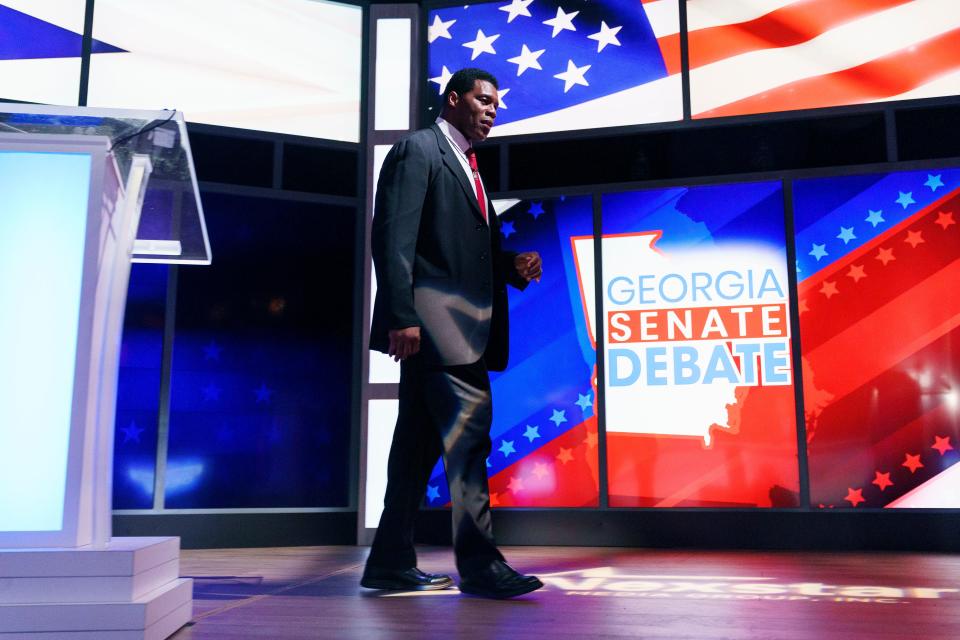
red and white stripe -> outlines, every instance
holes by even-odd
[[[687,1],[692,114],[696,117],[725,116],[960,94],[960,3],[956,0],[722,0],[691,0]],[[644,4],[671,74],[679,74],[679,23],[667,10],[671,0],[658,0]]]

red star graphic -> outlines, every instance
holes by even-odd
[[[538,479],[542,480],[545,476],[549,475],[549,471],[547,465],[543,463],[539,462],[535,464],[532,474]]]
[[[862,487],[855,490],[851,488],[848,488],[848,495],[843,499],[851,503],[853,507],[857,507],[859,503],[866,502],[862,495]]]
[[[942,457],[948,450],[953,450],[954,448],[950,443],[950,438],[948,435],[947,437],[935,436],[935,442],[931,447],[939,452]]]
[[[511,492],[515,494],[524,489],[523,482],[522,478],[511,476],[510,480],[508,484],[508,488]]]
[[[890,261],[896,260],[891,249],[887,248],[881,248],[878,253],[876,259],[882,262],[885,267]]]
[[[934,224],[940,225],[945,230],[951,225],[956,224],[953,218],[953,213],[941,211],[942,212],[938,212],[938,217]]]
[[[491,491],[490,496],[490,507],[498,506],[502,503],[499,498],[499,494]]]
[[[890,479],[890,473],[883,473],[876,471],[876,477],[871,483],[879,487],[882,492],[885,488],[894,484]]]
[[[802,314],[810,310],[809,309],[806,299],[803,298],[798,301],[798,308],[799,314]]]
[[[598,437],[596,432],[590,431],[582,442],[588,445],[588,447],[593,448],[597,445]]]
[[[920,454],[913,455],[909,454],[905,454],[905,461],[900,465],[910,469],[911,473],[915,473],[918,468],[924,467],[923,463],[920,460]]]
[[[835,283],[831,281],[825,281],[823,285],[819,291],[828,299],[837,294],[838,292],[837,288]]]
[[[849,272],[848,272],[847,276],[852,278],[856,282],[865,277],[864,267],[861,265],[852,265]]]
[[[559,454],[555,458],[564,464],[565,466],[567,462],[574,460],[574,458],[571,452],[571,449],[563,448],[561,446]]]
[[[911,247],[916,248],[917,245],[925,242],[922,236],[920,231],[909,231],[906,239],[905,240],[906,243],[911,245]]]

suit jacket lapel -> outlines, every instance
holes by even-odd
[[[474,215],[482,221],[486,222],[483,218],[476,195],[475,186],[469,182],[459,161],[455,155],[456,151],[451,147],[449,142],[446,137],[437,125],[433,124],[431,127],[437,137],[438,145],[444,164],[451,170],[463,189],[471,206]],[[491,211],[490,202],[487,198],[488,212]]]

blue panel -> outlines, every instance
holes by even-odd
[[[0,5],[0,60],[12,60],[79,57],[82,52],[82,34],[76,33],[22,12]],[[123,50],[95,39],[92,44],[92,53],[122,52]]]
[[[163,339],[168,266],[164,265],[133,264],[128,292],[119,373],[115,431],[113,497],[113,509],[147,509],[153,507]]]
[[[300,203],[205,194],[204,205],[215,261],[211,267],[184,268],[179,271],[176,336],[173,357],[169,451],[165,503],[168,508],[281,507],[345,506],[348,502],[351,412],[352,354],[354,341],[353,282],[355,210]]]
[[[5,302],[0,314],[0,507],[0,531],[56,531],[62,528],[64,497],[76,358],[91,162],[90,154],[0,152],[0,299]]]

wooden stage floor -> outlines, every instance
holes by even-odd
[[[363,590],[358,583],[368,549],[360,547],[300,547],[295,548],[183,551],[181,573],[195,578],[195,621],[172,637],[178,640],[269,638],[273,639],[518,638],[530,639],[659,638],[790,640],[797,639],[960,639],[960,556],[947,554],[675,551],[609,548],[519,547],[503,549],[510,563],[517,569],[541,576],[546,588],[512,601],[492,601],[461,595],[456,590],[400,595]],[[420,568],[435,572],[453,572],[452,552],[443,548],[420,548]]]

